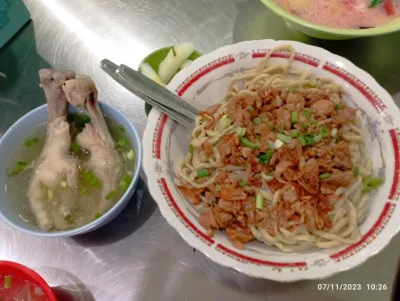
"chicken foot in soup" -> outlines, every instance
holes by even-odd
[[[118,154],[116,150],[114,141],[109,131],[97,100],[97,90],[93,81],[87,77],[80,78],[66,81],[62,87],[69,103],[74,106],[82,108],[87,112],[91,120],[91,124],[86,124],[82,132],[75,138],[82,148],[90,151],[90,157],[88,161],[84,163],[84,169],[93,172],[99,178],[101,185],[101,199],[99,203],[98,213],[103,214],[110,209],[113,204],[111,200],[107,200],[107,195],[116,190],[121,171],[121,162]]]
[[[71,144],[70,128],[66,119],[68,103],[65,95],[62,89],[62,84],[67,80],[75,78],[75,73],[71,71],[56,71],[49,69],[43,69],[39,72],[41,87],[43,88],[48,106],[48,116],[47,133],[44,146],[41,154],[35,165],[33,174],[28,191],[28,196],[33,213],[40,228],[46,231],[50,230],[52,227],[56,229],[62,229],[68,226],[64,219],[70,214],[71,209],[70,198],[67,191],[60,188],[60,182],[66,182],[69,187],[76,187],[78,180],[78,161],[69,155],[69,151]]]

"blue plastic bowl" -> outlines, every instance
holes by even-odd
[[[90,223],[75,229],[66,231],[50,232],[42,232],[39,227],[33,224],[27,223],[19,217],[9,202],[7,194],[4,188],[6,184],[7,174],[10,167],[10,160],[15,150],[23,146],[25,138],[30,135],[34,134],[33,129],[36,129],[39,125],[47,122],[47,105],[41,106],[26,114],[13,124],[0,140],[0,187],[4,187],[0,191],[0,215],[8,224],[21,231],[33,235],[44,237],[60,237],[73,236],[86,233],[102,227],[116,217],[122,211],[133,196],[138,181],[142,158],[142,150],[140,138],[134,126],[126,116],[112,106],[104,103],[99,104],[104,115],[121,125],[126,129],[125,134],[136,154],[135,163],[136,169],[133,176],[133,180],[128,189],[118,202],[107,212],[103,215]],[[69,112],[79,112],[76,108],[69,106]]]

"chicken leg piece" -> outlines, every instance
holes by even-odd
[[[75,73],[71,71],[56,71],[49,69],[42,69],[39,73],[41,86],[45,94],[48,106],[48,119],[46,140],[41,154],[34,167],[34,171],[28,191],[28,195],[32,211],[40,228],[47,232],[53,225],[55,228],[64,227],[63,218],[70,213],[70,206],[68,198],[64,198],[60,196],[61,204],[57,204],[57,210],[51,210],[52,204],[48,203],[54,198],[49,191],[59,190],[60,184],[62,180],[66,181],[69,187],[76,187],[78,180],[78,160],[69,156],[69,152],[71,141],[69,125],[66,119],[68,102],[61,87],[66,80],[75,78]]]
[[[90,158],[86,163],[85,168],[94,172],[101,182],[102,188],[98,211],[101,215],[110,209],[113,204],[111,200],[107,200],[106,197],[109,193],[116,190],[121,171],[121,163],[120,158],[116,150],[114,141],[110,134],[104,118],[97,101],[97,90],[93,81],[87,77],[80,78],[66,81],[62,87],[69,103],[74,106],[82,108],[86,111],[91,119],[91,124],[86,124],[82,132],[78,135],[76,139],[82,148],[87,149],[91,154]]]

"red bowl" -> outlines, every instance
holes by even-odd
[[[5,275],[12,275],[17,277],[28,281],[32,283],[36,286],[41,288],[49,301],[57,301],[56,297],[49,286],[46,282],[41,276],[31,269],[23,265],[14,262],[4,261],[0,261],[0,274]]]

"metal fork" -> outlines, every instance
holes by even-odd
[[[100,64],[100,67],[116,81],[128,90],[149,104],[191,130],[194,126],[195,119],[199,112],[198,110],[170,91],[138,72],[125,65],[118,66],[108,59],[103,59]]]

